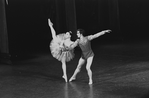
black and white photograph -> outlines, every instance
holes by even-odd
[[[149,0],[0,0],[0,98],[149,98]]]

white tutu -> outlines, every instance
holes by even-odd
[[[65,40],[64,35],[66,34],[62,33],[64,34],[58,34],[55,39],[52,40],[50,44],[50,48],[52,56],[57,59],[57,60],[62,61],[63,58],[66,62],[67,62],[71,60],[72,58],[73,60],[74,54],[74,50],[73,49],[69,49],[69,47],[64,47],[66,46],[60,47],[60,46],[63,40]]]

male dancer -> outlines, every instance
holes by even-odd
[[[92,78],[92,72],[90,68],[91,68],[92,61],[93,61],[94,54],[91,48],[91,46],[90,41],[106,33],[108,33],[112,30],[105,30],[100,32],[93,35],[88,36],[84,37],[86,36],[83,36],[84,30],[82,29],[78,29],[77,31],[77,35],[79,39],[78,43],[82,51],[82,55],[80,59],[79,60],[77,67],[74,73],[70,79],[69,81],[71,82],[71,81],[76,79],[76,75],[79,73],[82,66],[85,62],[86,61],[87,61],[86,68],[89,78],[89,84],[92,84],[93,83]]]

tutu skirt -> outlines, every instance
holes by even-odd
[[[74,50],[72,49],[68,49],[70,48],[63,46],[65,47],[60,47],[61,44],[64,39],[65,41],[64,34],[60,34],[58,35],[57,35],[56,39],[53,39],[50,44],[50,48],[52,56],[58,60],[60,61],[65,60],[67,62],[73,59],[74,57]]]

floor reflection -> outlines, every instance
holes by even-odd
[[[93,85],[85,85],[69,82],[71,83],[66,83],[64,86],[64,97],[67,98],[93,98]]]
[[[65,83],[64,88],[64,98],[69,98],[68,91],[68,83]]]

